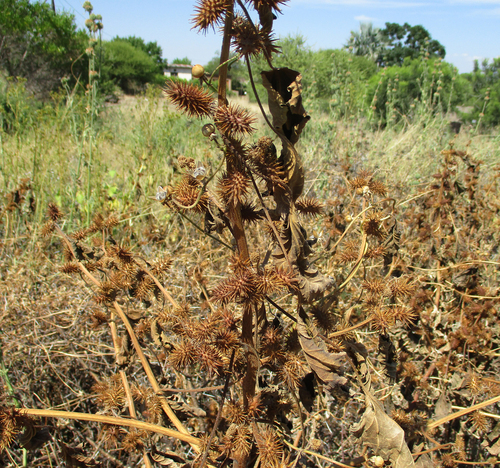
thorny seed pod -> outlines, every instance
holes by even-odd
[[[256,10],[261,10],[259,9],[265,6],[279,12],[281,11],[279,7],[280,4],[284,4],[288,2],[288,0],[253,0],[253,3]]]
[[[57,205],[53,203],[49,203],[48,208],[48,215],[51,220],[55,222],[59,220],[59,219],[63,217],[63,214]]]
[[[270,36],[268,32],[261,30],[260,25],[256,24],[253,24],[245,18],[240,17],[236,17],[233,23],[232,40],[233,47],[237,54],[247,57],[257,57],[261,52],[265,52],[269,56],[273,53],[277,53],[280,49],[275,44],[275,39]]]
[[[195,14],[192,19],[193,25],[194,23],[193,29],[197,29],[200,31],[206,32],[211,26],[215,31],[215,27],[222,22],[227,10],[232,4],[232,0],[199,0],[197,5],[195,8]]]
[[[214,101],[211,95],[205,90],[193,84],[180,82],[169,82],[164,90],[164,93],[177,108],[185,112],[192,117],[203,117],[212,116],[214,109]]]
[[[233,136],[249,134],[254,131],[252,125],[255,121],[255,117],[250,114],[246,109],[231,104],[228,106],[222,106],[217,109],[215,116],[215,123],[218,129],[224,134],[228,136]]]

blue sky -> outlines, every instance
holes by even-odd
[[[376,27],[383,27],[385,22],[408,23],[412,25],[420,24],[428,30],[433,38],[442,43],[446,49],[446,60],[457,66],[460,72],[468,72],[472,70],[474,59],[494,58],[500,56],[500,0],[437,0],[433,1],[405,0],[292,0],[283,6],[283,12],[274,23],[276,35],[300,34],[307,39],[307,44],[316,49],[341,48],[349,38],[351,30],[357,30],[361,21],[371,21]],[[188,57],[195,63],[206,64],[220,49],[220,35],[212,33],[204,35],[192,30],[190,20],[193,13],[194,0],[91,0],[94,7],[94,12],[103,16],[103,39],[110,39],[116,36],[138,35],[148,41],[157,41],[162,48],[164,57],[170,62],[176,58]],[[74,13],[78,24],[83,26],[86,17],[80,0],[56,0],[56,7]]]

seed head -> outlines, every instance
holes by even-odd
[[[288,2],[288,0],[253,0],[254,6],[256,10],[258,10],[262,7],[266,6],[279,12],[281,11],[279,7],[280,4],[284,4]]]
[[[253,24],[245,18],[240,17],[236,17],[233,23],[233,29],[232,33],[233,37],[232,44],[237,53],[246,57],[255,57],[264,51],[269,55],[276,53],[281,49],[275,45],[276,40],[267,32],[262,30],[258,24]]]
[[[230,105],[228,106],[223,106],[218,108],[215,115],[215,123],[218,129],[224,134],[228,136],[233,136],[249,134],[255,130],[252,126],[256,119],[247,110],[235,105]]]
[[[199,117],[210,116],[213,114],[214,106],[214,101],[211,95],[203,89],[195,85],[181,82],[170,82],[164,90],[164,93],[177,108],[185,112],[192,117]]]
[[[320,214],[323,210],[324,206],[320,201],[314,198],[310,197],[302,197],[295,201],[295,206],[300,213],[304,215],[316,216]]]
[[[370,213],[367,217],[363,224],[363,229],[367,235],[375,236],[373,237],[383,238],[383,235],[380,216],[376,213]]]
[[[57,205],[53,203],[49,203],[48,208],[48,216],[52,221],[56,221],[61,218],[63,217],[63,213],[62,213]]]
[[[223,21],[225,13],[232,3],[230,0],[200,0],[195,8],[195,14],[192,19],[193,25],[194,23],[193,29],[197,29],[200,31],[206,32],[211,26],[215,31],[215,27]]]
[[[394,325],[395,321],[393,316],[388,308],[381,306],[379,306],[374,308],[371,315],[373,327],[378,330],[382,333],[386,334],[390,328]]]
[[[229,176],[225,173],[219,182],[218,192],[226,204],[234,205],[243,202],[249,190],[250,182],[247,176],[243,173],[236,171]]]

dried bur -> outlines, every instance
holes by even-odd
[[[169,82],[164,93],[174,105],[190,117],[212,120],[201,129],[207,140],[220,153],[220,161],[202,167],[189,158],[178,158],[181,175],[165,188],[159,186],[156,198],[163,206],[193,220],[202,218],[206,234],[231,249],[226,277],[211,285],[199,273],[196,280],[205,297],[194,308],[183,298],[177,301],[164,288],[171,259],[145,260],[112,237],[118,220],[97,215],[90,226],[65,237],[57,224],[60,214],[52,206],[46,232],[56,231],[63,236],[66,252],[65,274],[80,274],[95,289],[95,301],[104,312],[93,312],[92,327],[108,323],[114,336],[120,374],[101,381],[93,388],[105,412],[123,411],[125,402],[134,401],[140,417],[160,426],[165,423],[165,397],[139,383],[128,389],[126,373],[135,360],[132,347],[145,365],[137,347],[149,343],[179,385],[190,386],[202,376],[206,382],[223,384],[215,412],[202,409],[195,398],[190,405],[188,397],[170,398],[170,409],[202,433],[197,446],[196,466],[234,461],[240,466],[293,466],[286,433],[290,426],[307,436],[305,413],[313,411],[319,387],[348,398],[355,381],[364,394],[367,408],[361,422],[352,429],[374,453],[398,467],[414,465],[401,428],[384,411],[374,395],[365,347],[356,341],[355,329],[368,324],[377,331],[387,373],[395,379],[396,350],[390,337],[396,323],[411,325],[416,318],[413,308],[405,305],[415,286],[397,259],[400,237],[385,185],[366,172],[357,175],[343,193],[358,201],[358,214],[344,224],[335,220],[339,251],[336,255],[346,274],[335,278],[320,271],[311,259],[314,247],[305,227],[307,218],[320,216],[326,207],[313,197],[304,197],[305,172],[297,144],[310,118],[303,106],[301,76],[296,70],[272,67],[272,55],[278,50],[272,35],[273,16],[285,2],[277,0],[257,0],[245,3],[226,0],[200,0],[195,8],[194,27],[203,32],[223,26],[223,42],[216,99],[209,78],[199,72],[200,84]],[[225,88],[230,46],[246,62],[253,87],[254,83],[250,59],[263,54],[271,68],[261,74],[271,117],[264,116],[274,136],[248,141],[255,131],[256,119],[246,110],[227,102]],[[108,425],[103,435],[108,446],[121,446],[128,451],[149,451],[150,438],[145,432],[129,428],[121,434]],[[149,316],[136,315],[134,331],[114,330],[115,319],[108,311],[127,303],[129,311],[148,310]],[[269,246],[249,245],[259,230],[270,238]],[[354,280],[367,264],[371,267],[361,286]],[[255,24],[246,10],[249,4],[258,12],[259,24]],[[352,323],[354,310],[360,310],[366,319]],[[161,460],[163,456],[152,449],[151,458]],[[286,292],[292,299],[281,300]],[[236,2],[242,11],[234,12]]]
[[[281,381],[288,390],[288,395],[297,403],[298,390],[310,369],[316,380],[327,388],[348,393],[349,381],[344,375],[349,362],[344,351],[333,353],[329,350],[325,338],[315,324],[331,329],[343,322],[331,316],[330,307],[338,301],[338,294],[345,286],[319,271],[310,260],[312,247],[300,216],[318,216],[325,206],[312,197],[302,198],[305,180],[303,163],[296,146],[303,130],[310,118],[303,107],[301,77],[299,72],[287,68],[273,69],[262,73],[263,84],[267,92],[272,123],[266,118],[276,138],[262,137],[254,144],[248,144],[243,139],[253,134],[255,120],[248,112],[226,102],[224,85],[219,82],[218,103],[213,111],[204,90],[167,86],[166,95],[182,110],[192,116],[209,116],[214,122],[204,127],[203,132],[221,151],[226,166],[213,191],[207,190],[207,180],[200,185],[194,202],[183,179],[172,186],[163,204],[178,211],[188,209],[205,214],[205,231],[221,233],[227,228],[233,237],[236,250],[230,260],[228,276],[212,288],[211,300],[218,307],[233,311],[236,315],[231,335],[209,330],[213,314],[207,317],[208,324],[203,332],[197,322],[192,322],[190,333],[179,324],[169,329],[181,335],[170,353],[170,363],[178,370],[199,365],[210,373],[237,372],[242,374],[240,399],[226,403],[224,415],[230,426],[223,441],[221,459],[232,458],[242,465],[248,462],[253,446],[267,466],[281,466],[280,455],[285,451],[279,437],[252,413],[252,404],[256,396],[257,378],[265,368],[274,376],[266,385]],[[224,40],[221,71],[223,77],[228,42],[246,62],[253,82],[249,58],[262,54],[271,62],[275,48],[271,34],[271,11],[278,11],[280,2],[253,1],[262,24],[253,24],[242,3],[243,14],[234,15],[232,2],[199,1],[193,23],[202,31],[224,24]],[[344,253],[345,262],[358,262],[346,284],[352,279],[365,259],[373,261],[383,259],[385,270],[390,273],[394,268],[393,262],[399,246],[399,234],[395,223],[386,226],[385,213],[374,205],[363,214],[359,227],[364,238],[363,245],[353,241],[353,255]],[[373,300],[366,302],[366,313],[373,325],[390,344],[388,334],[398,320],[407,325],[416,317],[404,304],[404,298],[412,291],[410,282],[404,278],[400,280],[368,280],[366,287]],[[247,241],[252,225],[248,222],[262,224],[272,240],[272,266],[254,264]],[[385,445],[373,443],[369,436],[363,439],[376,453],[381,452],[386,459],[396,460],[394,453],[400,451],[399,466],[412,466],[413,462],[401,431]],[[276,306],[271,297],[285,289],[296,297],[299,305],[294,312],[285,311],[291,322],[284,326],[269,320],[269,304]],[[386,197],[386,186],[367,173],[354,180],[350,186],[368,203],[372,196]],[[378,437],[392,434],[397,426],[377,405],[370,386],[364,385],[368,407],[384,424]],[[273,413],[267,402],[277,403],[270,397],[272,391],[261,395],[260,413]],[[386,350],[387,367],[395,365],[394,350]],[[200,108],[191,98],[196,94],[200,95]],[[296,341],[288,339],[294,332],[297,337]],[[208,182],[216,175],[209,174]],[[371,417],[368,412],[363,421]],[[228,358],[233,353],[234,361]]]

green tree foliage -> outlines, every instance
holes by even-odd
[[[185,58],[175,58],[172,62],[172,64],[178,64],[191,65],[191,60],[187,57],[183,57]]]
[[[333,111],[338,117],[355,114],[363,105],[366,88],[366,84],[370,77],[377,73],[377,67],[374,61],[364,56],[354,56],[344,50],[338,49],[334,50],[320,50],[312,53],[312,62],[309,69],[305,72],[311,109],[318,109],[326,111]]]
[[[452,65],[439,59],[416,59],[406,58],[402,66],[395,65],[381,70],[370,79],[367,99],[380,122],[387,124],[393,123],[403,118],[407,120],[414,120],[420,115],[428,116],[434,113],[452,110],[458,105],[463,103],[470,90],[470,86],[466,79],[458,74],[456,68]]]
[[[130,37],[125,39],[117,37],[110,41],[103,42],[102,47],[101,80],[105,92],[110,92],[113,85],[118,86],[125,92],[133,94],[143,90],[147,83],[163,83],[164,79],[163,74],[163,68],[158,65],[157,55],[147,53],[140,44],[142,39],[134,38],[134,41],[130,41]],[[140,46],[134,46],[132,42],[136,42]],[[97,56],[101,53],[99,50]]]
[[[163,75],[164,69],[167,61],[163,57],[163,52],[161,47],[156,41],[152,42],[145,42],[142,38],[134,36],[130,36],[122,39],[128,42],[136,48],[141,50],[148,54],[151,58],[157,65],[157,73]]]
[[[351,31],[351,35],[345,47],[347,49],[356,56],[362,56],[367,57],[374,61],[376,61],[385,48],[386,45],[385,38],[380,28],[374,28],[372,22],[362,22],[358,31]]]
[[[468,102],[473,108],[471,117],[477,120],[481,118],[483,123],[487,125],[500,125],[500,58],[495,58],[490,62],[486,58],[479,67],[478,61],[475,61],[473,73],[464,74],[464,78],[470,82],[471,86],[471,94]]]
[[[82,56],[88,37],[84,31],[77,30],[73,15],[64,12],[60,13],[54,13],[49,4],[41,2],[30,2],[26,0],[0,0],[0,66],[9,76],[26,78],[26,86],[30,91],[43,95],[57,86],[64,75],[69,75],[72,71],[75,76],[82,75],[85,68],[85,60],[76,61]]]
[[[444,46],[437,41],[432,39],[428,31],[422,25],[410,26],[407,22],[402,25],[387,22],[385,28],[380,31],[382,35],[385,45],[377,60],[380,66],[384,66],[403,65],[405,58],[416,59],[421,53],[425,52],[429,58],[444,58],[446,53]]]

